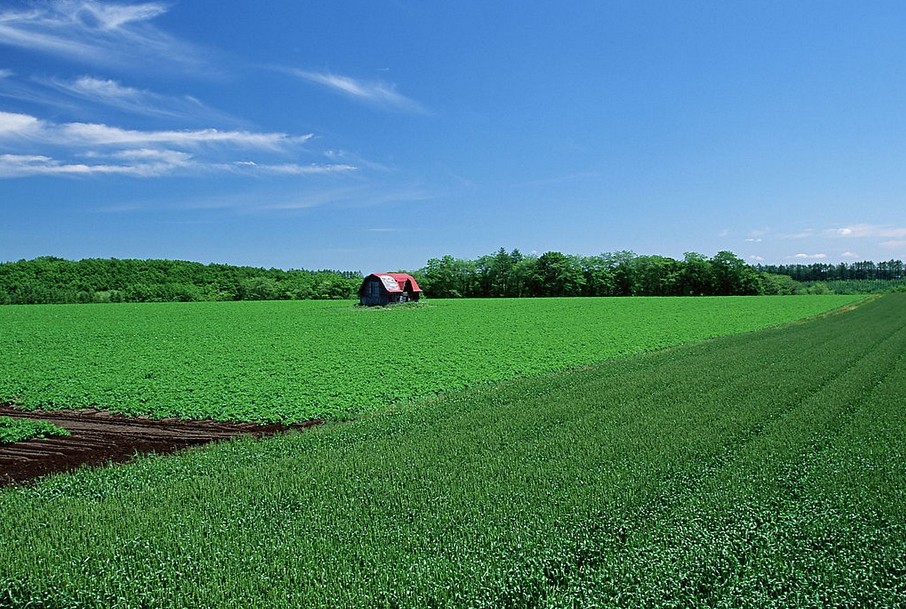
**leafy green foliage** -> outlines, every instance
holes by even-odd
[[[132,414],[214,419],[293,422],[318,417],[343,417],[381,409],[388,404],[474,385],[590,364],[606,359],[779,324],[815,315],[854,301],[852,296],[776,298],[630,299],[550,299],[435,301],[426,306],[364,311],[348,302],[147,303],[110,306],[13,306],[0,309],[0,400],[26,407],[96,407]]]
[[[0,491],[0,607],[574,607],[901,607],[906,596],[906,453],[906,377],[906,294],[882,297],[845,314],[613,360],[600,365],[450,393],[373,416],[262,441],[244,440],[219,444],[170,458],[145,458],[128,465],[55,476],[33,487]]]
[[[906,278],[901,279],[876,280],[837,280],[814,282],[809,282],[802,284],[802,292],[814,293],[817,287],[823,287],[824,293],[849,294],[883,293],[906,288]]]
[[[482,256],[473,261],[446,256],[429,260],[427,265],[414,273],[429,297],[619,296],[783,295],[836,293],[851,294],[890,291],[905,283],[903,261],[842,263],[838,265],[816,263],[812,265],[751,266],[731,252],[721,251],[711,258],[689,251],[681,261],[657,255],[640,255],[627,251],[605,253],[594,256],[568,256],[558,252],[547,252],[539,256],[523,254],[517,250],[507,253],[502,247],[494,256]]]
[[[778,265],[760,265],[756,267],[759,271],[775,274],[786,275],[799,282],[864,281],[876,282],[899,281],[906,278],[906,266],[902,260],[891,260],[878,262],[866,261],[834,264],[822,263]]]
[[[540,255],[524,255],[516,249],[508,254],[502,247],[494,256],[483,256],[474,261],[457,259],[449,255],[429,260],[426,266],[414,273],[428,296],[441,298],[460,297],[665,296],[740,295],[776,294],[765,290],[763,275],[731,252],[723,251],[709,259],[700,254],[687,253],[682,261],[656,255],[642,256],[626,251],[590,256],[576,256],[550,251]]]
[[[171,302],[239,300],[334,299],[348,299],[356,294],[363,277],[358,272],[318,271],[269,269],[169,260],[89,259],[74,261],[51,257],[0,264],[0,304],[143,302]]]
[[[0,444],[16,442],[37,438],[44,438],[52,436],[70,436],[69,431],[46,421],[13,418],[5,416],[0,416]]]

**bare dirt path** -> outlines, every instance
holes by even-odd
[[[324,422],[315,420],[289,426],[276,424],[264,425],[171,419],[156,420],[140,417],[131,417],[95,410],[22,411],[10,405],[0,404],[0,416],[34,419],[48,421],[69,431],[71,436],[37,439],[0,445],[0,486],[29,481],[46,474],[73,469],[82,465],[104,465],[111,462],[126,462],[137,453],[167,454],[190,447],[243,435],[262,437],[294,429],[303,429]]]

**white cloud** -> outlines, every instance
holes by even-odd
[[[888,241],[881,242],[881,246],[888,249],[902,249],[906,248],[906,240],[890,240]]]
[[[269,173],[289,175],[309,175],[339,173],[344,173],[357,170],[356,166],[341,164],[315,164],[303,165],[301,164],[285,164],[265,165],[254,164],[256,168]]]
[[[205,145],[213,145],[274,150],[283,150],[300,145],[312,138],[312,134],[297,136],[276,132],[225,131],[216,129],[144,131],[124,129],[97,123],[71,123],[57,124],[28,115],[0,111],[0,139],[21,138],[56,146],[142,146],[155,144],[182,147],[195,147]]]
[[[80,6],[79,10],[83,13],[82,20],[87,22],[96,21],[101,30],[112,30],[120,28],[129,23],[146,21],[165,13],[167,9],[164,5],[157,3],[148,3],[136,5],[126,5],[104,4],[96,2],[71,3]]]
[[[424,112],[424,108],[417,102],[397,92],[394,85],[378,81],[367,81],[354,79],[350,77],[328,73],[307,71],[294,69],[290,73],[307,81],[322,85],[351,98],[381,106],[415,112]]]
[[[0,11],[0,44],[56,55],[66,60],[85,62],[94,65],[114,65],[129,67],[141,63],[146,66],[175,65],[197,68],[201,66],[200,54],[193,47],[180,42],[156,28],[150,21],[168,11],[164,3],[121,4],[100,2],[95,0],[52,0],[48,2],[33,3],[27,8],[12,8]]]
[[[762,238],[758,238],[752,237],[753,238],[749,238],[745,239],[746,242],[755,243],[760,243],[764,240]]]
[[[123,164],[92,164],[63,162],[44,155],[24,155],[2,154],[0,158],[0,177],[11,177],[77,175],[109,174],[128,175],[139,177],[149,177],[160,175],[163,170],[169,172],[172,168],[157,163]]]
[[[761,262],[765,261],[765,257],[755,255],[751,255],[750,257],[749,255],[749,259],[754,261],[757,262]]]
[[[357,169],[354,165],[337,163],[304,165],[294,162],[276,162],[270,157],[290,155],[313,135],[293,136],[283,133],[274,133],[209,129],[178,131],[150,131],[132,130],[94,123],[71,123],[57,124],[25,114],[0,112],[0,142],[21,147],[20,151],[11,151],[0,157],[0,177],[10,177],[115,174],[139,177],[154,177],[179,173],[201,174],[218,172],[257,174],[308,176],[347,173]],[[222,157],[240,151],[258,150],[266,155],[263,160],[244,160],[224,161]]]
[[[827,255],[823,253],[811,254],[799,253],[792,256],[792,258],[802,260],[822,260],[827,258]]]
[[[14,76],[14,72],[12,70],[6,69],[0,69],[0,79],[10,78],[10,77]]]
[[[11,71],[5,78],[0,70],[0,96],[62,109],[71,115],[77,115],[93,108],[93,105],[101,104],[121,111],[143,116],[234,124],[241,123],[236,118],[208,106],[196,98],[188,95],[165,95],[125,85],[118,80],[88,75],[84,75],[73,78],[49,78],[37,76],[18,80]]]
[[[102,99],[133,100],[146,94],[146,93],[130,87],[123,86],[116,81],[108,79],[101,79],[88,76],[83,76],[76,79],[71,85],[71,90],[89,96]]]
[[[346,173],[357,170],[357,167],[351,165],[329,164],[310,164],[306,165],[291,163],[274,164],[260,163],[252,161],[236,161],[232,163],[219,165],[223,169],[239,172],[250,172],[280,175],[320,175]]]
[[[161,163],[171,166],[188,166],[192,161],[193,156],[186,152],[174,150],[140,149],[118,151],[110,156],[113,158]]]
[[[846,251],[841,254],[841,257],[846,258],[856,259],[860,257],[859,255],[855,253],[850,251]]]
[[[226,120],[236,122],[231,117],[210,108],[196,98],[189,96],[168,96],[124,85],[116,80],[84,75],[71,80],[59,79],[33,79],[40,84],[69,96],[94,103],[100,103],[119,110],[142,115],[175,118],[192,118],[208,120]],[[30,98],[38,97],[35,93],[31,92]]]
[[[869,237],[892,238],[896,239],[906,237],[906,227],[895,227],[866,224],[857,224],[839,228],[830,229],[825,233],[831,237],[864,238]]]
[[[222,131],[217,129],[148,131],[130,130],[94,123],[69,123],[55,127],[48,128],[48,132],[54,131],[63,141],[85,145],[127,145],[164,144],[180,146],[196,146],[208,144],[222,144],[240,147],[261,148],[277,150],[291,145],[303,143],[312,137],[311,134],[293,137],[283,133],[260,133],[245,131]]]
[[[182,151],[168,150],[136,149],[120,151],[105,157],[96,153],[85,155],[89,159],[98,159],[95,163],[64,161],[45,155],[24,155],[6,154],[0,155],[0,178],[39,176],[118,175],[146,178],[165,176],[187,171],[193,173],[231,173],[297,175],[301,176],[343,173],[356,170],[354,166],[325,165],[261,164],[249,161],[241,161],[230,163],[216,163],[198,159],[191,154]]]
[[[24,114],[4,112],[0,111],[0,139],[12,137],[27,137],[41,131],[41,123],[37,118]]]

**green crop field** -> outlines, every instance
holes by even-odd
[[[259,441],[249,439],[213,445],[171,457],[146,457],[126,465],[53,476],[34,486],[0,490],[0,607],[510,607],[904,607],[906,585],[906,296],[892,293],[840,315],[617,358],[596,365],[473,387],[403,404],[370,416]],[[414,312],[334,313],[359,323],[423,315]]]
[[[65,436],[70,435],[68,431],[48,422],[38,420],[16,419],[4,416],[0,416],[0,444],[17,442],[34,438],[42,438],[54,436]]]
[[[383,408],[389,404],[488,382],[550,372],[722,335],[740,333],[812,316],[858,301],[859,296],[777,297],[473,300],[432,302],[426,306],[363,310],[347,302],[262,302],[5,306],[0,310],[0,400],[27,408],[94,407],[132,414],[237,420],[294,422],[319,417],[346,417]]]

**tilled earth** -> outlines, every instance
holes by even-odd
[[[95,410],[22,411],[9,405],[0,405],[0,416],[45,420],[69,431],[71,436],[37,439],[0,445],[0,486],[29,481],[46,474],[69,470],[84,465],[95,466],[127,461],[137,454],[149,453],[166,454],[190,447],[243,435],[262,437],[289,430],[306,428],[323,422],[315,420],[289,426],[275,424],[265,425],[172,419],[157,420],[140,417],[131,417]]]

